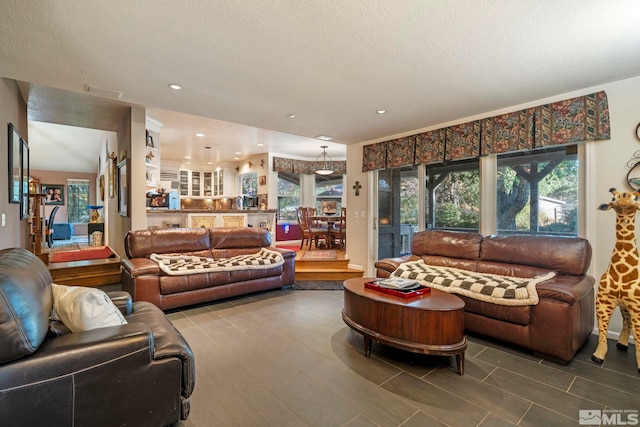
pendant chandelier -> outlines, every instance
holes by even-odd
[[[314,163],[315,173],[322,175],[330,175],[334,173],[333,166],[333,161],[331,157],[326,153],[326,149],[329,146],[320,146],[323,150],[322,154],[317,157]]]

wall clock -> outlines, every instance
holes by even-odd
[[[639,141],[640,140],[640,122],[636,128],[636,137]]]

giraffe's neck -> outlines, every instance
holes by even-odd
[[[623,252],[629,254],[635,255],[635,264],[638,265],[638,250],[635,238],[635,212],[628,214],[618,214],[616,224],[616,242],[614,252]]]

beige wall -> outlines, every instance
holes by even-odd
[[[29,224],[27,220],[20,220],[20,205],[9,203],[8,194],[8,123],[13,123],[22,137],[28,142],[28,131],[26,105],[20,93],[16,82],[10,79],[2,78],[0,82],[0,122],[2,126],[0,133],[0,216],[5,215],[5,226],[0,225],[0,249],[11,247],[22,247],[26,248],[30,246]]]

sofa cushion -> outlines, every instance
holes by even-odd
[[[591,258],[591,247],[588,241],[582,238],[562,237],[528,236],[514,235],[512,236],[488,236],[483,239],[480,254],[480,260],[491,261],[513,264],[521,264],[555,271],[559,274],[578,275],[585,275],[589,266]]]
[[[249,248],[253,248],[255,253],[255,248],[264,247],[269,247],[271,244],[271,236],[267,229],[247,227],[243,228],[220,228],[210,229],[211,249],[226,249]]]
[[[458,295],[465,303],[465,311],[471,313],[472,313],[506,322],[525,326],[530,323],[531,313],[534,306],[529,305],[523,306],[510,306],[488,303],[462,295]]]
[[[22,248],[13,248],[0,250],[0,363],[12,361],[35,352],[42,343],[47,335],[49,323],[49,315],[52,307],[51,276],[45,264],[38,260],[34,254]]]
[[[205,228],[184,228],[180,229],[169,229],[137,230],[129,231],[125,237],[125,250],[128,258],[138,258],[149,257],[151,253],[156,253],[163,254],[170,253],[187,254],[203,253],[207,256],[207,252],[210,248],[209,230]]]
[[[79,332],[104,327],[126,324],[127,322],[120,310],[116,307],[106,293],[99,289],[52,284],[53,296],[53,301],[52,320],[57,321],[61,321],[73,332]]]
[[[416,234],[412,238],[411,250],[412,254],[420,256],[427,255],[432,255],[462,259],[472,260],[476,260],[480,253],[480,245],[483,239],[479,233],[432,230],[427,230]]]

